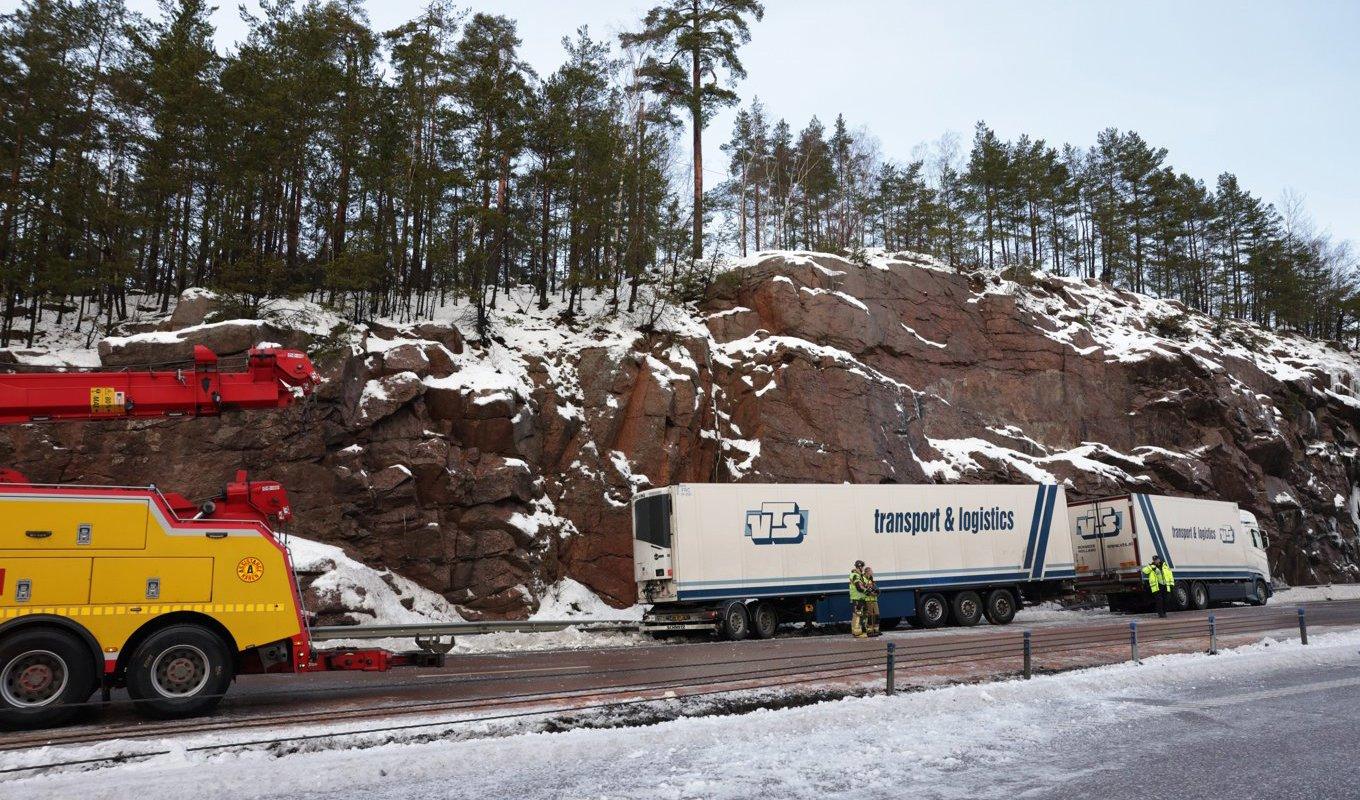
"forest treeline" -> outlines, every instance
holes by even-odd
[[[512,287],[544,307],[556,296],[569,316],[587,291],[602,291],[629,309],[647,284],[673,297],[697,290],[719,258],[765,247],[863,252],[869,246],[926,251],[953,265],[1082,275],[1183,300],[1190,307],[1336,338],[1355,336],[1360,321],[1351,253],[1313,230],[1296,201],[1277,209],[1244,191],[1228,173],[1211,186],[1169,168],[1165,152],[1130,132],[1104,131],[1089,149],[1022,138],[1006,143],[980,123],[968,153],[950,136],[906,160],[884,159],[871,135],[837,119],[829,132],[815,118],[798,133],[754,103],[740,110],[726,145],[730,174],[705,188],[701,139],[717,108],[738,102],[734,82],[745,75],[737,53],[764,10],[756,0],[664,0],[619,39],[597,37],[584,27],[563,38],[564,62],[540,76],[522,58],[514,20],[435,1],[407,25],[374,31],[359,0],[266,0],[244,39],[225,54],[217,49],[207,0],[166,0],[151,17],[131,13],[121,0],[26,0],[0,20],[0,281],[5,293],[0,344],[32,342],[40,316],[103,313],[93,324],[105,329],[128,315],[130,297],[165,308],[189,285],[216,287],[251,309],[269,297],[306,294],[334,304],[354,319],[382,316],[420,317],[452,299],[471,302],[481,327]]]
[[[872,134],[849,128],[838,116],[829,134],[817,117],[796,134],[784,119],[771,122],[760,103],[739,110],[732,135],[723,148],[731,155],[731,175],[724,188],[736,225],[731,235],[738,250],[805,247],[854,251],[869,246],[926,252],[954,266],[1006,268],[1023,275],[1035,269],[1092,279],[1180,301],[1197,311],[1342,340],[1355,337],[1357,320],[1357,260],[1348,243],[1317,232],[1297,196],[1286,194],[1280,209],[1243,189],[1234,174],[1224,172],[1211,186],[1170,166],[1165,149],[1150,144],[1134,131],[1101,130],[1093,146],[1053,145],[1023,135],[1008,143],[980,121],[966,154],[955,136],[945,136],[906,161],[882,160]]]

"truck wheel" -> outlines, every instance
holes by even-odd
[[[779,624],[778,612],[774,605],[761,601],[752,605],[748,610],[751,621],[751,631],[756,639],[768,639],[774,637]]]
[[[738,641],[746,639],[750,634],[751,625],[749,616],[745,606],[741,601],[732,601],[725,606],[721,615],[719,627],[720,637],[731,641]]]
[[[1207,609],[1209,602],[1209,595],[1207,587],[1203,582],[1197,581],[1191,584],[1190,591],[1190,600],[1192,608],[1196,610],[1202,610]]]
[[[217,635],[197,625],[182,624],[168,627],[152,634],[135,649],[127,670],[126,683],[137,712],[145,716],[161,719],[181,718],[207,713],[217,706],[233,678],[233,663],[227,648]]]
[[[921,596],[916,614],[917,621],[922,628],[937,628],[943,625],[948,620],[949,606],[942,595],[935,593],[930,593]]]
[[[1190,601],[1189,591],[1184,584],[1176,584],[1172,586],[1170,601],[1171,611],[1184,611],[1190,608]]]
[[[977,625],[983,616],[982,600],[976,592],[970,591],[964,591],[953,595],[951,602],[951,611],[954,622],[960,626],[969,627]]]
[[[79,704],[89,699],[97,684],[95,664],[89,648],[74,635],[65,631],[50,629],[19,630],[0,642],[0,730],[24,730],[59,725],[69,721],[81,711]]]
[[[1254,581],[1252,596],[1249,599],[1249,603],[1254,606],[1262,606],[1266,605],[1268,598],[1268,591],[1265,582],[1259,578]]]
[[[1013,620],[1018,610],[1016,604],[1015,597],[1009,590],[1001,589],[995,589],[988,593],[983,610],[988,621],[995,625],[1007,625]]]

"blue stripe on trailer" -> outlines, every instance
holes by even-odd
[[[778,583],[785,582],[789,579],[782,577],[766,578],[730,579],[687,581],[682,582],[685,587],[715,586],[728,587],[740,583],[748,584],[757,583]],[[876,572],[879,584],[887,580],[909,576],[926,576],[938,574],[938,570],[916,570],[912,571]],[[999,569],[996,565],[986,567],[956,568],[949,570],[949,574],[984,573],[995,572]],[[827,575],[804,576],[800,579],[810,582],[821,581],[843,581],[843,575]],[[1070,562],[1066,565],[1071,566]]]
[[[682,585],[678,592],[678,601],[712,599],[823,594],[836,593],[848,593],[847,583],[838,582],[833,584],[828,583],[812,584],[791,584],[756,587],[734,587],[718,589],[686,590]],[[930,578],[879,582],[881,590],[919,588],[935,586],[956,586],[960,587],[1024,581],[1030,576],[1025,572],[961,575],[946,575]]]
[[[1057,485],[1039,487],[1041,496],[1046,495],[1042,519],[1039,526],[1039,536],[1031,577],[1037,579],[1042,576],[1054,506],[1057,494]]]
[[[1145,496],[1145,501],[1148,509],[1148,513],[1153,522],[1153,526],[1156,532],[1160,548],[1163,554],[1163,559],[1167,565],[1174,568],[1175,565],[1163,530],[1150,497]]]
[[[1144,509],[1144,513],[1149,525],[1149,530],[1153,538],[1156,550],[1166,564],[1174,569],[1175,565],[1170,555],[1161,527],[1150,499],[1145,493],[1138,495]]]
[[[1258,578],[1265,579],[1265,574],[1255,571],[1217,571],[1195,570],[1187,570],[1183,571],[1176,571],[1174,576],[1176,580],[1191,579],[1248,580]]]
[[[1036,500],[1032,515],[1032,519],[1023,566],[1027,572],[1031,569],[1035,552],[1040,520],[1044,506],[1045,492],[1046,486],[1040,485],[1036,494]]]

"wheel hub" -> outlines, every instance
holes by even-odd
[[[187,645],[179,645],[163,652],[157,657],[152,670],[153,681],[158,694],[169,697],[181,697],[196,694],[208,680],[207,657],[202,651],[195,647]]]
[[[25,652],[13,659],[7,667],[0,683],[0,691],[9,705],[31,707],[46,705],[58,697],[66,687],[67,675],[64,661],[54,653],[45,650]]]

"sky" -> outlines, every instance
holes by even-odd
[[[926,0],[765,0],[766,13],[741,55],[749,76],[736,87],[745,102],[757,95],[773,118],[786,117],[796,132],[814,113],[827,125],[841,112],[852,127],[864,126],[879,139],[884,157],[906,161],[916,146],[956,131],[967,145],[975,123],[983,119],[1007,140],[1020,135],[1088,146],[1106,126],[1138,131],[1148,142],[1169,149],[1168,163],[1210,183],[1220,172],[1233,171],[1245,187],[1274,203],[1286,189],[1302,197],[1318,228],[1360,246],[1360,53],[1353,40],[1360,27],[1360,0],[1264,2],[1205,0],[1071,0],[941,2]],[[562,59],[561,38],[586,23],[597,38],[635,26],[652,2],[633,0],[469,0],[465,5],[517,19],[525,58],[543,76],[553,71]],[[420,12],[421,0],[367,0],[368,13],[375,28],[392,28]],[[721,180],[724,163],[718,147],[730,134],[732,111],[717,118],[706,134],[705,163],[710,181]],[[235,0],[223,0],[215,16],[223,48],[245,34]],[[128,0],[132,8],[154,14],[157,0]],[[0,8],[13,7],[16,0],[0,0]]]

